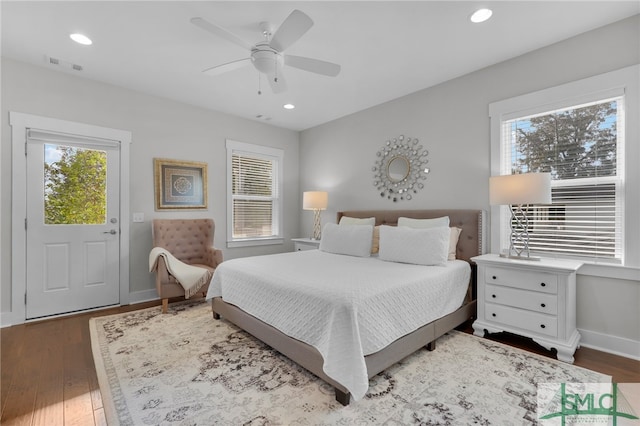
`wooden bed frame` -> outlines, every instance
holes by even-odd
[[[476,282],[475,265],[469,258],[484,253],[484,211],[480,210],[371,210],[338,212],[338,222],[342,216],[359,218],[376,217],[376,225],[396,225],[399,217],[424,218],[434,218],[449,215],[451,226],[459,227],[463,229],[458,242],[456,257],[471,263],[472,273],[468,293],[462,306],[455,311],[424,326],[398,339],[385,348],[373,354],[365,356],[368,378],[372,377],[421,348],[426,346],[428,350],[434,350],[436,339],[476,315]],[[213,318],[218,319],[222,317],[246,331],[324,380],[335,388],[336,401],[348,406],[351,398],[349,391],[339,383],[327,376],[322,369],[323,359],[317,349],[296,339],[290,337],[231,304],[226,303],[221,297],[215,297],[212,301]]]

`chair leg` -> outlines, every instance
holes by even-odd
[[[162,299],[162,313],[165,314],[168,312],[168,299],[166,298],[164,299]]]

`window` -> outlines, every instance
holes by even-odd
[[[282,176],[283,150],[227,140],[228,190],[228,242],[228,247],[282,243]]]
[[[622,249],[621,223],[623,182],[622,167],[624,163],[624,107],[623,96],[586,104],[503,121],[502,126],[503,162],[500,174],[515,174],[531,172],[550,172],[552,180],[552,206],[530,206],[526,209],[528,217],[532,219],[529,234],[529,246],[531,251],[542,253],[556,253],[577,256],[603,258],[620,261]]]
[[[105,224],[107,220],[107,152],[103,150],[84,148],[51,143],[44,143],[44,150],[44,221],[45,225],[92,224]]]
[[[637,121],[626,122],[625,117],[632,117],[629,110],[637,111],[637,83],[629,83],[629,76],[637,78],[638,66],[625,69],[546,90],[495,103],[490,105],[492,140],[492,176],[532,172],[549,172],[552,179],[552,205],[525,205],[530,221],[530,250],[544,256],[578,258],[586,261],[637,266],[638,245],[629,237],[639,232],[638,226],[631,218],[637,214],[638,191],[637,172],[625,168],[625,159],[637,156],[638,149],[625,143],[632,133],[637,138]],[[508,208],[495,206],[492,211],[492,245],[494,252],[509,248],[510,216]]]

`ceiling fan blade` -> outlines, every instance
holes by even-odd
[[[280,52],[284,51],[293,44],[313,26],[313,22],[309,16],[298,10],[294,10],[279,27],[273,36],[270,43],[271,47]]]
[[[223,28],[215,24],[211,23],[200,17],[195,17],[190,20],[191,23],[208,32],[223,38],[229,41],[246,49],[251,50],[254,46],[243,40],[234,34]]]
[[[287,90],[287,85],[283,75],[280,74],[282,73],[278,73],[277,81],[276,82],[275,75],[268,75],[267,77],[272,90],[275,94],[281,93]]]
[[[284,63],[289,66],[301,69],[307,71],[323,75],[334,77],[338,75],[341,70],[341,66],[337,64],[316,59],[290,55],[285,55],[284,59]]]
[[[215,66],[204,70],[202,72],[208,75],[213,76],[219,75],[228,72],[235,70],[247,65],[251,63],[250,57],[242,59]]]

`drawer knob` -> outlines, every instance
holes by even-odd
[[[547,286],[546,285],[543,281],[540,285],[543,287]]]
[[[496,313],[492,313],[492,316],[495,317],[497,316]]]
[[[492,298],[496,298],[496,295],[494,294],[492,294]]]
[[[492,276],[492,279],[495,280],[497,279],[497,276],[493,275],[495,276]]]
[[[547,327],[543,324],[541,324],[540,327],[544,329],[545,328]]]
[[[546,304],[545,303],[541,303],[541,307],[544,307],[542,308],[546,307]]]

